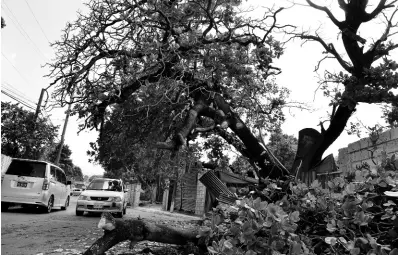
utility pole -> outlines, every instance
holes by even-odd
[[[39,99],[39,101],[37,105],[36,111],[34,117],[34,123],[35,123],[37,119],[40,112],[40,110],[42,102],[43,97],[45,90],[46,89],[42,89],[41,92]]]
[[[61,138],[60,144],[56,159],[55,164],[56,165],[58,165],[60,158],[64,142],[64,138],[66,130],[67,124],[68,124],[69,114],[71,108],[71,104],[69,104],[68,109],[67,111],[65,120],[62,133]]]

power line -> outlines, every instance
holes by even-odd
[[[2,93],[13,99],[18,102],[29,108],[33,110],[35,110],[34,107],[31,106],[17,98],[3,90],[1,90],[1,94]]]
[[[6,8],[11,14],[14,19],[15,19],[16,23],[11,18],[9,15],[10,20],[14,23],[19,31],[24,37],[25,39],[30,41],[33,45],[35,48],[37,53],[46,61],[47,61],[47,59],[43,53],[42,53],[38,47],[30,37],[28,33],[25,30],[22,25],[21,25],[16,17],[8,6],[6,2],[4,1],[3,1]],[[22,30],[25,34],[25,35],[20,31]]]
[[[36,103],[29,100],[28,100],[22,96],[5,87],[4,88],[4,85],[2,89],[6,92],[21,100],[22,101],[24,101],[26,103],[36,105]]]
[[[27,80],[22,74],[13,64],[3,53],[2,51],[2,56],[8,61],[19,74],[27,83],[29,86],[29,82]]]
[[[24,98],[21,98],[18,94],[12,93],[14,92],[7,90],[4,86],[2,90],[8,95],[12,96],[13,99],[18,100],[18,101],[33,107],[35,107],[37,105],[34,101],[32,106],[31,103],[27,102],[28,101]],[[2,85],[4,85],[3,83]]]
[[[33,11],[27,1],[25,0],[25,2],[29,8],[30,11],[35,19],[41,30],[43,34],[49,43],[49,41],[50,41],[46,35],[40,24],[37,19]]]
[[[29,98],[22,92],[17,89],[13,86],[7,82],[3,82],[3,84],[2,84],[4,89],[8,90],[13,93],[17,95],[34,104],[36,104],[37,103],[33,100]]]

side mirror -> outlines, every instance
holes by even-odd
[[[67,181],[67,185],[71,185],[73,183],[71,181]]]
[[[124,191],[125,193],[129,191],[129,189],[124,189]]]

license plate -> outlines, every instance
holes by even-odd
[[[93,208],[98,209],[102,208],[102,205],[100,204],[94,204]]]
[[[21,187],[26,188],[27,187],[27,183],[18,182],[17,185],[17,187]]]

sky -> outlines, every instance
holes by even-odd
[[[76,20],[78,10],[83,12],[87,11],[82,0],[2,0],[1,5],[1,16],[6,20],[6,27],[1,30],[1,86],[3,90],[13,91],[24,97],[25,101],[35,108],[42,88],[46,88],[52,80],[44,76],[48,73],[48,68],[43,65],[54,58],[54,52],[49,43],[60,38],[62,30],[68,21]],[[318,87],[318,74],[314,72],[314,67],[321,58],[323,49],[317,44],[313,42],[304,43],[296,40],[287,43],[285,52],[280,59],[275,60],[275,65],[282,68],[282,74],[275,78],[277,83],[290,89],[291,93],[290,100],[308,103],[314,110],[310,112],[292,109],[286,112],[288,118],[282,127],[283,132],[297,137],[300,129],[311,127],[319,130],[319,120],[325,117],[328,109],[329,99],[323,97],[321,91],[316,92]],[[335,46],[340,52],[344,53],[341,42],[337,40],[337,31],[323,13],[304,6],[297,5],[281,12],[278,21],[282,24],[293,24],[300,30],[317,29],[327,42],[333,42]],[[101,166],[87,162],[89,158],[86,154],[90,142],[95,142],[98,134],[94,131],[83,131],[78,134],[78,123],[82,121],[71,115],[66,130],[65,141],[72,151],[71,157],[75,165],[79,166],[85,175],[103,174]],[[379,107],[372,105],[360,104],[352,120],[360,119],[365,125],[372,125],[376,123],[385,124],[380,118],[381,112]],[[349,136],[345,131],[326,152],[324,156],[332,153],[337,157],[338,150],[357,140],[357,136]],[[243,4],[256,6],[254,15],[263,15],[262,5],[275,3],[276,5],[291,6],[290,2],[285,0],[263,1],[248,0]],[[66,109],[54,109],[46,113],[54,124],[60,125],[60,135],[64,122]],[[380,19],[376,25],[366,25],[360,32],[365,39],[382,34]],[[322,74],[325,69],[338,71],[342,70],[335,60],[329,60],[323,65],[318,73]],[[332,10],[336,13],[337,18],[343,18],[342,13],[337,6],[331,5]],[[393,59],[398,60],[398,49],[390,55]],[[2,93],[1,101],[14,101]],[[372,40],[367,40],[366,48]],[[278,35],[283,40],[288,38]]]

